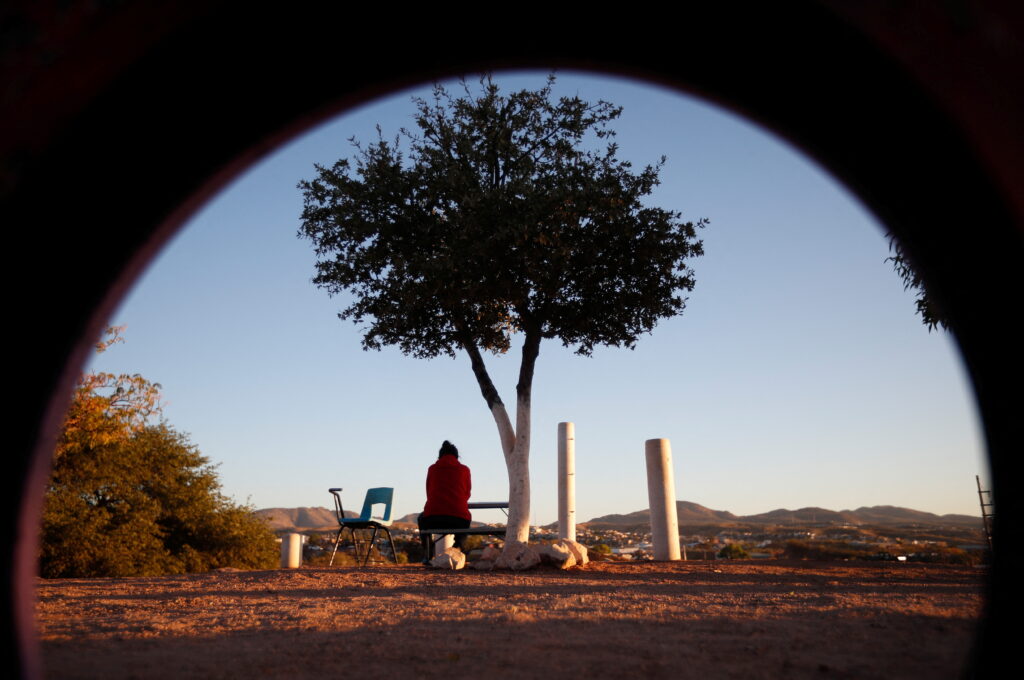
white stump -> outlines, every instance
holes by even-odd
[[[302,556],[302,535],[297,533],[290,533],[282,536],[280,568],[297,568],[301,566]]]
[[[570,422],[563,422],[558,424],[558,497],[559,539],[576,540],[575,479],[575,457],[574,424]]]
[[[670,444],[669,439],[652,439],[645,442],[645,451],[647,472],[651,528],[654,560],[680,560],[680,549],[677,514]]]

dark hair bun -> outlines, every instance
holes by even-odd
[[[458,458],[458,449],[449,441],[445,440],[440,448],[439,457],[445,455],[452,455]]]

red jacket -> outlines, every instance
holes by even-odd
[[[471,481],[470,468],[460,463],[454,455],[443,455],[429,467],[426,481],[427,501],[423,512],[424,516],[443,515],[458,517],[469,520],[472,516],[467,506],[471,493]]]

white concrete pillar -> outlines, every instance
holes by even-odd
[[[574,424],[570,422],[560,422],[558,426],[558,501],[559,535],[560,539],[576,540],[575,478],[575,457]]]
[[[448,534],[435,541],[434,548],[435,552],[434,553],[435,556],[444,554],[445,550],[454,546],[454,535]]]
[[[645,442],[645,446],[652,541],[655,560],[680,560],[680,549],[677,513],[670,443],[668,439],[650,439]]]
[[[280,563],[280,568],[297,568],[301,566],[302,558],[302,535],[297,533],[289,533],[282,536]]]

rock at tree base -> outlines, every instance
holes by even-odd
[[[567,547],[571,552],[575,559],[575,563],[580,566],[586,565],[589,561],[588,548],[574,540],[565,539],[561,539],[554,545],[561,545]]]
[[[500,557],[502,553],[501,549],[493,544],[489,544],[483,549],[479,558],[470,565],[476,570],[487,571],[493,570],[497,561]]]
[[[479,559],[485,561],[495,562],[499,559],[502,553],[501,549],[493,544],[489,544],[484,549]]]
[[[444,553],[436,556],[429,563],[431,567],[452,570],[458,570],[464,568],[466,563],[466,559],[462,551],[455,547],[447,548]]]
[[[562,569],[567,569],[576,565],[576,560],[572,551],[566,546],[558,543],[541,546],[539,551],[544,562]]]
[[[536,548],[528,544],[522,543],[516,543],[512,544],[506,543],[505,548],[494,566],[499,569],[510,569],[518,571],[530,569],[538,565],[541,560],[540,554]]]

